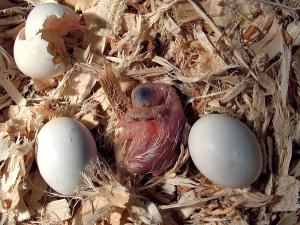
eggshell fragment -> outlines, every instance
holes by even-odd
[[[25,32],[23,28],[19,33],[15,41],[14,48],[14,57],[16,64],[20,71],[26,75],[36,79],[50,78],[58,75],[63,74],[67,67],[62,63],[54,64],[53,60],[54,58],[47,50],[49,43],[37,36],[30,39],[25,39]]]
[[[188,141],[190,153],[193,162],[203,175],[216,184],[227,187],[240,188],[249,186],[251,184],[257,179],[261,172],[263,162],[261,149],[257,139],[248,127],[247,127],[238,120],[224,115],[214,114],[199,119],[192,127],[190,132]]]
[[[81,171],[82,173],[85,168],[91,161],[96,159],[97,151],[95,141],[88,129],[78,122],[70,118],[64,117],[59,117],[48,122],[40,131],[37,137],[37,161],[40,174],[49,186],[59,193],[66,195],[72,194],[75,188],[81,183],[82,179]]]
[[[63,5],[56,3],[45,3],[37,6],[33,8],[33,9],[28,16],[26,21],[25,28],[25,35],[26,39],[28,39],[37,36],[42,29],[44,28],[44,24],[47,19],[51,16],[57,16],[55,17],[59,18],[63,17],[66,14],[75,14],[75,12],[71,9]]]

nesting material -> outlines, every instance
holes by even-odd
[[[14,1],[0,0],[0,215],[0,224],[108,224],[115,225],[128,224],[165,225],[198,224],[225,225],[276,224],[282,225],[299,223],[299,189],[300,163],[299,158],[300,136],[300,49],[299,3],[295,0],[277,1],[259,0],[205,0],[201,1],[189,0],[62,0],[20,0]],[[178,160],[168,171],[154,178],[148,175],[132,177],[122,171],[123,152],[127,145],[116,145],[114,140],[119,131],[116,127],[119,118],[131,108],[130,93],[139,83],[153,82],[169,84],[176,88],[184,107],[187,121],[192,125],[198,118],[208,114],[223,113],[230,115],[245,123],[256,136],[262,150],[263,161],[262,174],[250,187],[240,189],[224,188],[212,183],[197,170],[190,159],[188,147],[179,142]],[[50,189],[41,176],[36,165],[36,137],[42,126],[52,119],[64,116],[70,117],[83,123],[92,133],[96,141],[99,154],[98,160],[86,168],[82,175],[84,181],[71,196],[63,196]],[[50,79],[36,80],[25,76],[17,69],[13,54],[13,44],[33,6],[47,2],[59,2],[79,12],[75,20],[81,31],[66,33],[66,29],[58,29],[59,43],[65,43],[69,69],[62,75]],[[70,20],[58,21],[50,20],[52,28]],[[52,41],[53,34],[48,29],[42,36]]]

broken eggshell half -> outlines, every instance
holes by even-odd
[[[56,3],[45,3],[37,6],[31,11],[27,18],[25,26],[25,33],[26,39],[27,39],[31,38],[40,34],[43,29],[45,25],[45,21],[51,16],[56,16],[57,18],[61,18],[65,16],[63,15],[70,14],[76,14],[73,10],[63,5]]]
[[[69,68],[69,59],[65,44],[64,43],[64,38],[68,33],[70,31],[76,29],[80,29],[79,21],[80,17],[71,9],[65,6],[55,3],[45,3],[34,8],[30,13],[25,24],[25,28],[20,31],[15,41],[14,48],[14,56],[16,64],[21,71],[28,76],[37,79],[48,79],[62,74]]]
[[[14,48],[14,56],[17,67],[19,68],[21,72],[30,77],[37,79],[49,78],[57,76],[64,73],[67,67],[64,63],[58,63],[56,64],[53,62],[54,56],[48,52],[48,42],[42,39],[38,36],[31,38],[27,40],[25,38],[25,32],[23,28],[19,33],[15,41]]]

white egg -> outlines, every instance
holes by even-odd
[[[75,189],[82,181],[82,177],[81,173],[90,162],[96,159],[97,154],[97,150],[94,138],[93,137],[87,128],[80,123],[68,117],[60,117],[50,121],[42,127],[37,137],[37,162],[40,173],[49,186],[59,193],[66,195],[72,194]]]
[[[33,8],[33,9],[29,14],[26,21],[25,28],[25,35],[26,39],[29,39],[33,37],[38,35],[41,30],[43,29],[46,19],[51,16],[58,16],[56,17],[61,18],[66,14],[72,13],[76,13],[71,9],[63,5],[56,3],[45,3],[37,6]]]
[[[48,46],[48,42],[42,39],[38,36],[29,39],[25,39],[25,33],[23,28],[19,33],[15,41],[14,46],[14,58],[17,66],[21,72],[30,77],[37,79],[50,78],[64,73],[67,67],[62,63],[55,64],[53,61],[54,57],[47,51]]]
[[[214,114],[199,119],[192,127],[190,132],[188,141],[190,153],[192,160],[201,173],[214,183],[226,187],[240,188],[249,186],[251,184],[257,179],[261,172],[263,162],[261,149],[257,139],[248,127],[247,127],[237,119],[224,115]]]

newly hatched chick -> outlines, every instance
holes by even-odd
[[[148,83],[137,86],[132,92],[131,96],[133,109],[128,111],[119,122],[118,127],[124,127],[119,137],[120,142],[129,141],[128,149],[125,154],[125,164],[127,170],[132,174],[137,175],[147,173],[151,173],[154,175],[158,175],[162,173],[172,166],[178,157],[176,150],[186,122],[182,105],[180,100],[174,89],[171,86],[163,84]]]

